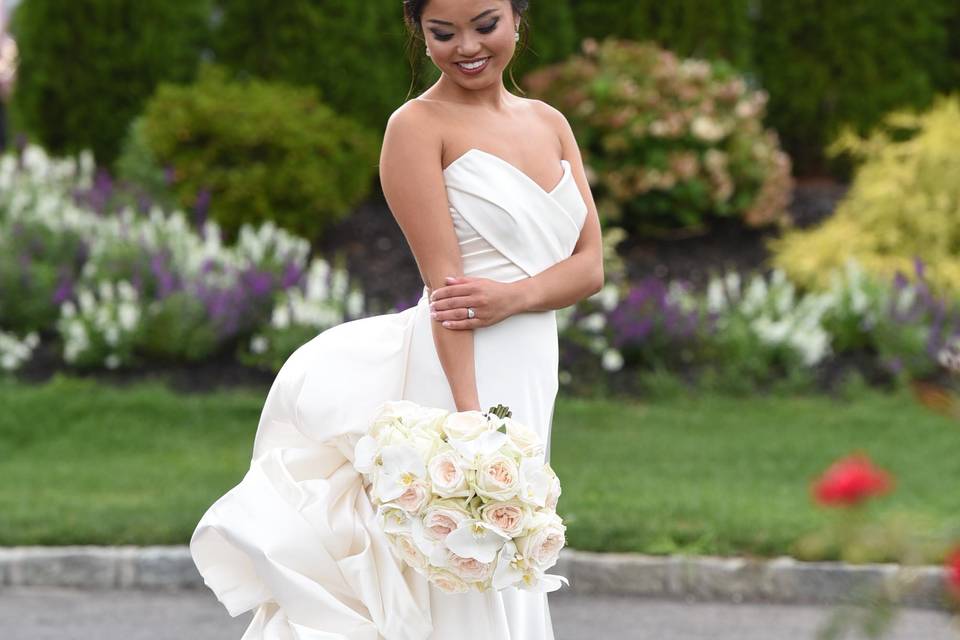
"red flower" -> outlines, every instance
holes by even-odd
[[[957,599],[960,600],[960,545],[957,545],[948,555],[946,562],[946,568],[947,572],[946,576],[948,585]]]
[[[867,455],[858,452],[836,462],[815,482],[812,488],[815,499],[820,503],[827,506],[847,506],[857,504],[872,496],[889,492],[893,483],[888,473],[873,466]]]

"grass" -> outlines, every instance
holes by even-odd
[[[960,515],[960,456],[956,455],[960,424],[917,406],[906,392],[861,391],[850,403],[817,396],[738,398],[712,394],[677,396],[646,404],[558,397],[551,443],[551,462],[564,483],[558,510],[566,521],[569,546],[589,550],[770,556],[785,553],[799,534],[820,527],[828,518],[810,502],[807,483],[837,458],[860,448],[896,477],[897,488],[877,508],[915,513],[947,525]],[[37,544],[185,544],[205,509],[241,479],[248,465],[265,390],[239,390],[200,395],[175,394],[156,382],[118,389],[71,377],[57,377],[42,387],[0,382],[0,531],[0,545]]]

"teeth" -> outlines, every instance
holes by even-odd
[[[475,69],[481,67],[485,63],[486,59],[482,59],[472,63],[457,63],[461,66],[467,69]]]

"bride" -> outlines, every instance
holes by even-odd
[[[417,305],[401,312],[358,319],[328,329],[297,349],[283,365],[268,393],[257,428],[250,467],[241,482],[214,503],[202,517],[189,543],[193,559],[204,580],[232,616],[255,611],[243,640],[550,640],[554,638],[546,593],[515,588],[496,591],[450,593],[396,559],[378,523],[361,476],[352,466],[354,446],[383,401],[402,399],[452,411],[483,410],[501,403],[510,407],[513,417],[537,431],[549,449],[558,370],[556,311],[601,290],[603,274],[600,226],[575,138],[563,114],[545,103],[512,95],[503,84],[502,73],[513,56],[529,0],[403,0],[405,19],[413,37],[424,39],[427,53],[443,74],[433,86],[395,111],[388,121],[379,162],[384,196],[413,252],[425,286]]]

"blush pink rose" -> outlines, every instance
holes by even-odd
[[[480,581],[484,581],[492,576],[496,563],[494,562],[482,562],[472,558],[462,557],[448,550],[447,559],[448,568],[455,574],[464,580],[472,582]]]
[[[396,504],[409,513],[413,514],[419,512],[426,504],[430,496],[429,487],[426,482],[420,480],[416,480],[408,486],[404,492],[395,501]]]

